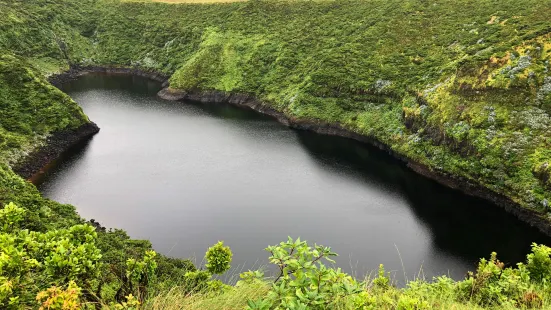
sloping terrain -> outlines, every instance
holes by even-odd
[[[170,93],[199,96],[209,94],[241,94],[255,99],[295,124],[305,123],[338,128],[380,143],[418,171],[447,184],[495,200],[548,233],[551,195],[551,2],[538,0],[474,1],[381,0],[365,1],[256,1],[216,4],[175,4],[105,0],[0,0],[0,161],[1,165],[0,203],[14,202],[28,210],[25,227],[38,231],[66,227],[82,222],[72,208],[43,199],[32,185],[25,182],[13,172],[58,134],[72,132],[91,123],[74,102],[47,82],[48,76],[69,70],[90,67],[130,68],[169,75]],[[131,244],[125,236],[100,232],[100,238],[112,238]],[[128,245],[127,252],[137,256],[134,245]],[[104,251],[114,250],[105,244]],[[99,284],[88,284],[96,290]]]
[[[388,1],[256,2],[204,5],[176,5],[106,1],[89,1],[75,8],[71,1],[48,2],[48,11],[22,1],[9,6],[8,20],[3,21],[1,47],[28,58],[45,71],[57,71],[69,64],[142,68],[171,75],[171,89],[197,92],[214,90],[252,95],[290,118],[339,125],[353,132],[376,138],[398,154],[438,172],[477,184],[509,198],[522,206],[546,213],[549,199],[549,115],[551,103],[549,64],[550,58],[551,5],[545,1],[501,1],[498,6],[495,2],[463,1],[460,6],[453,1]]]

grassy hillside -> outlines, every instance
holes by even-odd
[[[464,178],[510,198],[522,207],[537,211],[544,217],[549,216],[551,196],[551,18],[551,2],[538,0],[465,1],[390,0],[354,1],[257,1],[210,4],[176,4],[107,0],[0,0],[0,206],[0,244],[0,308],[38,307],[39,301],[50,305],[81,302],[128,310],[140,299],[143,307],[154,309],[177,308],[271,309],[340,308],[382,309],[550,307],[551,249],[536,246],[524,265],[507,269],[496,259],[482,260],[478,271],[459,283],[444,277],[431,282],[413,281],[404,290],[392,287],[385,272],[362,283],[333,269],[305,264],[320,254],[304,249],[304,259],[274,286],[254,273],[245,274],[240,286],[228,287],[211,278],[211,271],[197,270],[189,262],[152,255],[149,242],[130,240],[123,231],[107,232],[97,225],[91,230],[71,207],[42,198],[34,186],[20,178],[10,169],[57,132],[74,130],[90,121],[69,97],[47,83],[46,76],[67,70],[70,65],[132,67],[169,74],[171,89],[197,93],[213,90],[253,95],[291,119],[341,125],[351,131],[377,139],[400,155],[448,175]],[[271,261],[277,265],[285,258],[287,265],[298,263],[281,253]],[[312,275],[323,277],[327,291],[322,291]]]
[[[126,4],[118,6],[99,25],[97,62],[112,65],[134,65],[173,74],[170,87],[190,91],[216,90],[252,94],[293,118],[341,124],[352,131],[377,138],[399,153],[439,171],[466,178],[509,197],[523,206],[546,212],[549,198],[549,131],[550,81],[548,75],[550,55],[550,3],[543,1],[516,2],[462,1],[460,10],[455,1],[380,1],[272,2],[221,5],[181,6]]]
[[[11,164],[15,163],[43,143],[46,137],[53,132],[70,129],[75,129],[89,121],[78,106],[65,94],[48,83],[39,71],[30,66],[25,60],[10,54],[0,54],[0,113],[2,117],[0,129],[0,162]]]
[[[48,2],[49,9],[36,10],[35,4],[21,2],[8,8],[13,18],[7,21],[3,33],[11,33],[15,27],[19,36],[3,36],[1,46],[31,59],[46,71],[53,71],[59,60],[76,64],[138,67],[170,74],[171,88],[196,92],[211,90],[252,94],[291,118],[339,124],[352,131],[378,139],[399,154],[443,173],[462,177],[506,196],[524,207],[547,213],[550,199],[549,115],[551,103],[549,64],[551,57],[551,23],[547,17],[551,12],[551,4],[545,1],[463,1],[459,4],[454,1],[324,1],[318,2],[254,1],[242,3],[191,5],[176,5],[105,1],[94,7],[95,0],[76,7],[69,1]],[[21,12],[37,11],[32,16]]]

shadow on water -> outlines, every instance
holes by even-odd
[[[152,96],[156,95],[158,91],[162,89],[161,83],[143,77],[126,75],[93,73],[84,75],[61,86],[61,89],[66,93],[72,93],[82,91],[87,91],[96,89],[107,90],[128,90],[133,94],[139,96],[147,95],[148,96]]]
[[[371,185],[375,184],[388,188],[404,197],[413,212],[431,231],[433,246],[444,252],[460,257],[473,263],[495,251],[503,262],[513,264],[522,261],[530,250],[530,242],[550,244],[550,239],[534,228],[522,222],[499,207],[479,198],[466,195],[458,191],[446,187],[413,172],[402,162],[374,147],[349,139],[338,137],[323,136],[310,132],[296,131],[300,142],[316,162],[325,169],[336,170],[347,173],[356,178],[360,178]],[[341,169],[343,165],[349,169]]]
[[[162,100],[157,98],[157,94],[162,88],[159,82],[142,77],[120,74],[110,74],[94,73],[81,76],[77,79],[63,85],[61,88],[65,93],[71,93],[94,90],[112,90],[123,91],[129,96],[134,98],[153,97],[157,99],[155,104],[159,106],[167,106],[172,107],[176,104],[180,104],[191,105],[213,117],[225,120],[250,121],[260,121],[273,120],[271,116],[264,115],[247,108],[240,108],[224,103],[205,103],[193,101],[186,101],[185,103]],[[139,102],[134,103],[139,105]]]
[[[467,268],[472,270],[477,260],[495,250],[502,261],[512,264],[524,260],[532,242],[551,244],[550,239],[494,205],[443,186],[411,171],[405,164],[374,147],[346,138],[325,136],[303,131],[293,131],[258,113],[224,104],[176,103],[161,100],[155,96],[160,89],[160,83],[139,77],[101,75],[88,75],[63,86],[63,90],[77,98],[87,98],[87,111],[96,113],[103,135],[81,143],[65,154],[36,182],[40,190],[56,197],[72,196],[67,201],[82,207],[89,202],[95,219],[109,219],[117,216],[103,200],[105,185],[75,178],[83,173],[90,173],[85,178],[107,183],[113,180],[103,178],[113,172],[114,179],[123,174],[129,179],[112,185],[128,195],[108,194],[122,206],[131,204],[135,218],[114,221],[111,226],[131,229],[143,220],[157,229],[134,228],[148,238],[158,240],[154,244],[172,250],[173,243],[182,241],[182,248],[203,249],[209,236],[232,238],[237,252],[245,253],[240,262],[257,260],[259,253],[248,248],[261,249],[270,238],[285,231],[293,231],[320,238],[319,242],[341,247],[343,256],[352,251],[364,263],[370,259],[385,263],[374,252],[383,252],[384,258],[393,260],[396,255],[391,243],[399,243],[413,261],[407,269],[418,268],[417,261],[426,261],[434,265],[438,274],[450,265],[456,269],[454,278],[461,278]],[[199,164],[207,159],[219,170],[202,165],[179,170],[170,164],[155,166],[155,171],[144,170],[148,179],[160,175],[153,183],[132,182],[141,178],[142,164],[155,165],[161,158],[168,162],[185,156]],[[157,196],[147,191],[155,188],[161,198],[170,197],[164,204],[171,216],[156,217],[163,212],[148,213],[139,209],[141,202]],[[283,213],[295,211],[292,206],[302,206],[302,215],[315,209],[317,215],[297,224],[279,213],[272,214],[269,208],[281,208]],[[179,215],[191,227],[198,223],[206,227],[195,236],[180,223],[170,224]],[[331,225],[342,212],[354,212],[351,217],[344,216],[335,224],[342,232],[326,232],[318,225]],[[221,152],[241,165],[231,169],[229,163],[221,163],[214,154]],[[126,157],[137,156],[137,166],[115,161],[123,153]],[[250,200],[263,199],[266,210],[250,210]],[[202,194],[201,182],[208,184],[205,196],[183,195],[183,188]],[[228,178],[228,172],[239,173],[251,183],[242,188],[239,178]],[[275,216],[279,222],[276,228],[262,222],[266,216]],[[144,138],[151,131],[137,123],[165,129]],[[244,218],[227,220],[233,213],[218,208],[227,207]],[[186,147],[171,149],[175,141],[186,141]],[[153,141],[159,142],[158,149],[140,147]],[[376,236],[381,233],[391,234],[402,229],[403,225],[411,225],[393,236]],[[83,201],[72,200],[73,191],[78,192]],[[354,195],[353,199],[338,205],[348,195]],[[101,188],[97,196],[84,194]],[[112,90],[110,96],[94,90]],[[179,201],[183,197],[191,200],[188,205]],[[250,188],[255,189],[261,193],[244,193]],[[172,152],[179,154],[175,157],[161,155]],[[228,222],[235,222],[243,226],[231,226]],[[273,187],[268,190],[255,183]],[[184,233],[188,238],[172,236]],[[256,155],[260,156],[260,161],[251,160]],[[370,220],[371,227],[361,226]],[[167,181],[165,187],[154,187]],[[285,200],[286,194],[296,200]],[[214,188],[222,193],[211,194]],[[370,206],[370,197],[377,201]],[[305,226],[302,231],[295,228],[301,225]],[[197,139],[195,130],[202,133]],[[254,174],[266,170],[268,174]],[[390,250],[382,244],[390,243]],[[189,180],[181,175],[192,175]],[[400,264],[394,260],[394,268]],[[354,225],[362,228],[349,229]],[[285,173],[293,175],[286,179]],[[176,126],[185,122],[185,127]],[[395,208],[405,212],[394,212]]]
[[[46,182],[55,183],[57,178],[65,177],[62,172],[68,170],[77,165],[84,159],[92,141],[94,137],[91,137],[74,145],[68,150],[62,154],[55,160],[49,164],[43,171],[43,172],[33,178],[32,183],[41,191],[43,191],[43,186]]]

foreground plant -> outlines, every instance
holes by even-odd
[[[71,282],[87,288],[99,273],[101,253],[95,244],[97,235],[94,229],[88,225],[76,225],[69,228],[49,231],[44,233],[19,228],[27,211],[11,203],[0,211],[0,308],[5,309],[16,309],[34,299],[37,293],[53,285],[63,285]]]
[[[436,277],[432,281],[418,280],[408,282],[405,288],[401,289],[394,287],[383,265],[380,265],[378,276],[363,283],[342,272],[339,268],[324,266],[323,261],[334,262],[331,258],[337,255],[327,247],[315,245],[311,248],[305,241],[289,239],[288,241],[267,248],[271,255],[269,260],[279,268],[278,275],[273,282],[268,293],[262,298],[248,301],[247,309],[252,310],[287,309],[443,309],[451,308],[466,309],[478,308],[483,309],[500,307],[510,309],[546,308],[550,296],[551,270],[551,248],[543,245],[532,244],[532,252],[527,257],[526,263],[520,263],[515,267],[505,267],[504,263],[498,260],[496,253],[492,253],[490,259],[481,259],[476,271],[468,274],[467,278],[461,281],[456,281],[446,276]],[[261,271],[249,271],[241,275],[242,280],[237,284],[267,281]]]
[[[326,267],[323,261],[334,263],[333,257],[338,256],[330,248],[319,245],[310,246],[299,238],[295,240],[289,237],[288,241],[275,246],[269,246],[266,250],[271,253],[269,260],[279,268],[279,274],[275,280],[269,293],[264,299],[257,301],[250,301],[248,305],[249,309],[261,310],[274,308],[291,309],[326,309],[342,303],[346,298],[363,293],[362,285],[350,276],[342,272],[340,268]]]
[[[41,304],[39,310],[78,310],[82,308],[81,300],[80,299],[81,293],[81,289],[76,285],[74,281],[71,281],[66,289],[54,286],[48,289],[37,294],[36,300]]]
[[[230,248],[224,245],[224,241],[220,241],[208,249],[205,255],[206,263],[206,270],[198,270],[185,273],[183,289],[185,293],[195,293],[218,292],[225,290],[228,286],[219,280],[213,280],[212,275],[221,275],[230,269],[233,255]]]
[[[209,272],[213,274],[222,274],[229,270],[231,266],[232,257],[233,255],[229,247],[225,246],[223,241],[219,241],[218,243],[208,249],[206,253],[205,257],[207,261],[206,267]]]

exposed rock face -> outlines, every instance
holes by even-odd
[[[57,158],[71,147],[84,140],[89,138],[98,132],[99,132],[99,128],[95,123],[91,122],[85,124],[74,130],[66,130],[57,132],[48,138],[45,146],[32,153],[22,162],[15,166],[13,170],[22,177],[26,179],[30,179],[42,169]]]

